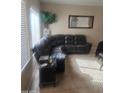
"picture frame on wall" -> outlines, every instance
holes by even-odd
[[[68,22],[68,26],[70,29],[75,28],[80,29],[78,28],[85,29],[89,29],[93,28],[94,18],[94,16],[90,16],[78,15],[69,15]]]

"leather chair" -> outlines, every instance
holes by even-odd
[[[100,41],[97,46],[96,52],[95,55],[98,56],[100,52],[101,53],[103,54],[103,41]]]

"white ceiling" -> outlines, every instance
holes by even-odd
[[[102,6],[103,4],[103,0],[40,0],[41,2],[48,3],[59,4],[63,4],[76,5],[82,5],[95,6]]]

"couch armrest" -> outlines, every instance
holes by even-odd
[[[87,53],[89,53],[91,51],[92,43],[87,42],[86,47],[87,45],[86,49],[87,47]]]

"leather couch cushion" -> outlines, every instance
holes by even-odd
[[[49,38],[49,45],[51,45],[51,47],[55,47],[60,45],[64,45],[65,43],[65,36],[63,35],[55,35],[50,37]]]
[[[75,38],[75,44],[78,45],[82,45],[86,44],[86,37],[83,35],[76,35]]]
[[[66,51],[64,52],[67,54],[73,54],[76,50],[76,46],[72,45],[67,45],[64,47]]]
[[[75,40],[74,41],[74,36],[72,35],[66,35],[65,38],[65,45],[73,45]]]

